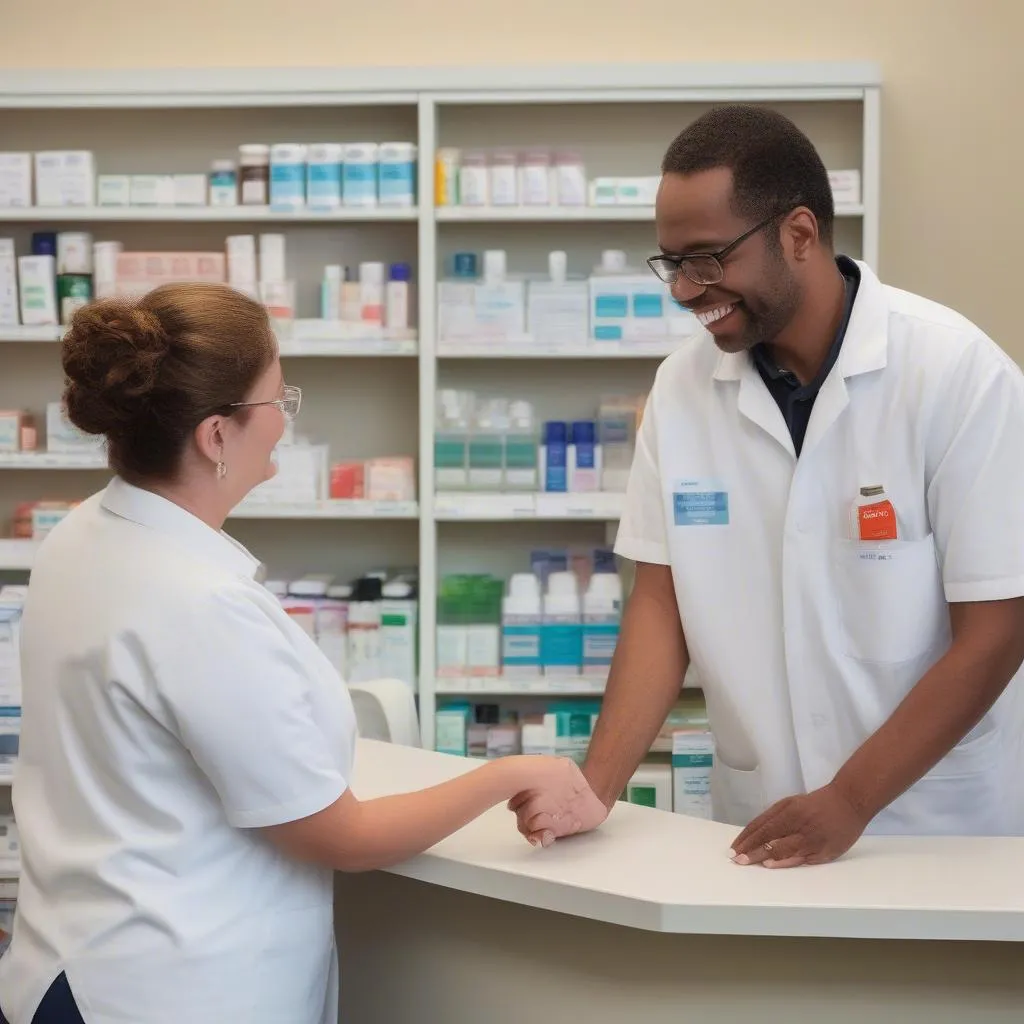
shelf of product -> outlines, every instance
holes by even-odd
[[[396,572],[381,571],[367,574],[349,582],[338,581],[329,575],[314,574],[289,581],[269,579],[265,585],[277,597],[288,614],[317,644],[342,676],[351,684],[381,678],[400,679],[416,690],[418,661],[417,642],[418,618],[417,579],[414,571]]]
[[[569,680],[579,680],[579,690],[602,692],[619,634],[623,591],[611,550],[601,548],[588,551],[538,550],[531,554],[531,572],[514,573],[508,581],[486,574],[454,574],[440,579],[437,603],[436,660],[435,676],[439,691],[447,686],[446,680],[459,680],[456,685],[479,686],[482,679],[494,679],[496,686],[514,685],[517,679],[529,687],[539,678],[552,680],[551,687],[564,692]]]
[[[588,177],[582,153],[570,148],[498,148],[490,150],[446,147],[436,152],[434,175],[436,212],[439,220],[479,219],[484,220],[634,219],[651,218],[660,180],[659,175]],[[830,170],[829,175],[835,205],[855,207],[861,205],[861,172],[857,169]],[[602,216],[607,210],[612,216]]]
[[[438,622],[444,570],[514,572],[525,546],[610,542],[622,505],[643,399],[659,361],[703,331],[698,319],[675,303],[641,259],[656,247],[653,224],[659,154],[676,130],[712,101],[781,104],[815,140],[821,139],[836,205],[838,245],[871,265],[877,260],[879,231],[879,79],[865,66],[774,67],[664,67],[655,101],[651,99],[651,67],[606,78],[597,70],[562,87],[550,72],[518,69],[498,87],[492,72],[446,70],[443,96],[428,71],[398,94],[390,71],[361,73],[358,87],[344,76],[295,72],[306,87],[260,85],[233,71],[155,93],[147,76],[127,74],[100,96],[85,88],[43,93],[32,76],[11,75],[0,104],[0,341],[8,390],[0,416],[0,470],[107,470],[101,447],[88,448],[31,397],[60,393],[60,360],[44,346],[57,342],[74,309],[94,295],[138,295],[167,280],[223,280],[262,301],[272,316],[288,378],[306,392],[298,428],[318,435],[309,442],[280,445],[278,476],[255,491],[233,518],[279,522],[238,526],[260,536],[261,558],[292,566],[308,545],[301,521],[420,519],[419,528],[392,527],[418,544],[418,579],[431,599],[418,609],[420,708],[424,744],[432,745],[438,699],[486,694],[521,701],[553,692],[574,703],[601,697],[604,675],[541,665],[503,672],[503,605],[512,594],[502,578],[498,618],[469,624],[473,653],[455,674],[438,673],[445,640],[461,646],[459,622]],[[0,566],[27,567],[37,539],[74,504],[26,500],[64,496],[65,480],[27,479],[12,472],[0,476],[20,533],[0,547]],[[377,527],[338,527],[373,546]],[[581,616],[590,577],[575,567]],[[138,110],[169,111],[148,128]],[[535,570],[543,616],[549,582]],[[80,149],[65,149],[72,115]],[[72,494],[83,497],[93,485],[76,481]],[[139,166],[168,173],[126,174]],[[331,357],[368,357],[338,365]]]
[[[36,231],[31,236],[31,254],[17,256],[14,238],[0,238],[0,335],[28,328],[34,337],[57,340],[60,326],[69,323],[75,310],[95,298],[138,297],[163,284],[189,282],[227,284],[265,304],[282,341],[313,351],[316,343],[351,342],[357,351],[366,345],[398,351],[399,344],[416,343],[417,332],[410,325],[411,266],[405,262],[362,261],[355,266],[327,264],[319,288],[319,318],[297,318],[296,281],[288,274],[285,234],[228,235],[223,251],[126,251],[121,241],[96,241],[89,232]]]
[[[209,171],[153,174],[97,173],[95,153],[81,150],[0,153],[0,168],[4,179],[2,215],[11,219],[41,219],[40,215],[86,212],[128,219],[147,219],[157,212],[185,215],[174,219],[195,219],[200,210],[206,219],[239,219],[250,210],[267,217],[310,215],[336,218],[343,215],[401,211],[411,213],[416,197],[416,145],[409,142],[308,143],[250,143],[239,146],[236,157],[212,160]]]
[[[627,481],[645,397],[619,395],[602,397],[594,419],[538,421],[533,405],[525,399],[499,397],[485,398],[469,390],[443,389],[437,393],[434,444],[434,479],[439,499],[438,514],[464,518],[617,518]],[[463,501],[449,492],[466,492]],[[494,501],[495,491],[504,495],[501,501]]]
[[[523,339],[544,347],[600,349],[611,342],[620,350],[632,345],[663,348],[675,340],[700,334],[703,330],[696,316],[673,299],[665,286],[647,267],[630,266],[625,251],[607,248],[586,275],[569,276],[567,252],[559,250],[549,252],[547,276],[511,275],[507,269],[507,252],[501,248],[484,251],[481,272],[477,252],[456,251],[437,291],[439,352],[468,342],[475,345],[487,342],[510,349]]]

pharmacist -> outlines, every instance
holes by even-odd
[[[845,853],[864,832],[912,835],[1024,835],[1024,725],[1021,666],[1024,648],[1024,380],[1017,366],[978,328],[948,308],[881,284],[869,267],[832,253],[833,202],[826,170],[808,139],[783,117],[764,108],[719,107],[692,123],[667,150],[657,205],[658,255],[650,265],[709,332],[686,342],[659,368],[639,433],[616,551],[637,563],[636,579],[585,771],[594,792],[566,811],[534,799],[516,804],[521,832],[561,835],[569,821],[596,828],[651,745],[691,663],[704,688],[717,753],[710,786],[715,818],[743,827],[731,850],[738,863],[785,867],[829,861]]]

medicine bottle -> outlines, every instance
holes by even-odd
[[[239,147],[240,159],[241,204],[267,206],[269,202],[270,160],[270,146],[263,144],[244,144]]]
[[[460,150],[452,148],[442,148],[437,151],[435,162],[435,206],[453,206],[459,203],[459,176]]]
[[[526,153],[519,169],[520,193],[520,200],[523,205],[534,206],[543,206],[550,205],[552,201],[551,172],[551,160],[550,153],[544,150],[531,150]]]
[[[495,206],[516,206],[519,201],[518,174],[517,157],[515,152],[510,150],[499,150],[491,153],[489,168],[489,183],[490,203]]]
[[[577,151],[566,150],[556,153],[555,164],[556,202],[562,206],[582,206],[587,204],[587,182],[584,164],[581,156]]]
[[[459,196],[461,204],[465,206],[488,206],[488,173],[486,157],[482,151],[466,151],[463,155],[461,165],[459,169]]]
[[[215,160],[212,164],[209,180],[209,201],[211,207],[221,207],[236,206],[238,202],[238,177],[235,162],[230,160]]]

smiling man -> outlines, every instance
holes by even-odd
[[[712,109],[684,130],[666,152],[656,214],[660,253],[648,262],[678,301],[695,312],[708,333],[687,342],[660,367],[641,426],[616,551],[637,563],[636,577],[585,771],[593,791],[564,809],[532,801],[516,807],[521,832],[546,839],[599,826],[650,746],[692,661],[704,687],[716,749],[711,795],[716,819],[744,827],[732,847],[738,863],[786,867],[828,861],[846,852],[866,830],[884,834],[1024,834],[1024,699],[1018,674],[1024,655],[1024,384],[1020,369],[978,328],[948,308],[881,284],[868,266],[833,252],[833,203],[825,167],[811,143],[788,119],[764,107],[727,106]]]

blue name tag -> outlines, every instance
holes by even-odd
[[[678,481],[673,489],[673,508],[674,522],[676,526],[717,526],[729,524],[729,493],[710,481]]]

